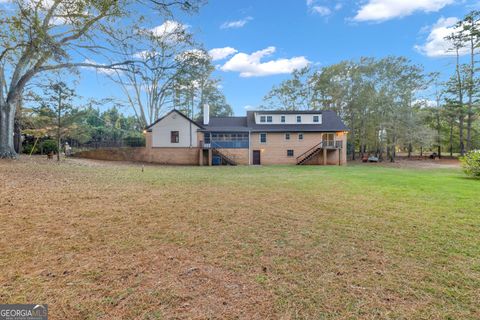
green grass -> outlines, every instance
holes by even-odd
[[[20,225],[25,215],[33,214],[33,221],[49,221],[56,224],[55,232],[49,229],[49,237],[33,230],[28,236],[14,228],[7,230],[4,237],[27,251],[44,254],[48,261],[75,252],[77,261],[89,262],[89,267],[67,281],[79,282],[96,294],[89,295],[75,286],[62,290],[63,300],[56,296],[54,288],[62,283],[36,281],[24,275],[34,262],[17,252],[4,239],[0,244],[5,251],[0,261],[11,291],[0,291],[2,300],[13,301],[15,297],[28,296],[33,285],[43,288],[35,297],[54,300],[49,307],[61,316],[67,315],[57,310],[78,303],[76,317],[93,317],[99,314],[128,318],[148,314],[153,318],[169,318],[179,314],[185,317],[251,318],[324,319],[480,319],[480,181],[466,178],[459,169],[406,169],[357,165],[345,167],[296,166],[246,167],[146,167],[143,174],[138,166],[87,167],[64,164],[54,167],[44,164],[32,168],[29,163],[16,164],[26,180],[15,188],[28,189],[28,171],[41,173],[52,193],[36,199],[36,209],[20,205],[17,216],[8,216],[10,223]],[[117,267],[127,261],[126,271],[133,274],[142,269],[141,277],[133,277],[125,284],[114,282]],[[65,206],[64,200],[72,198],[81,206]],[[20,196],[7,188],[6,196],[14,200]],[[238,284],[245,289],[240,293],[227,291]],[[192,266],[199,269],[185,276],[182,270]],[[23,201],[30,202],[35,195],[23,192]],[[153,256],[162,261],[161,267],[154,267]],[[76,268],[63,262],[58,269]],[[178,268],[170,268],[170,261],[177,261]],[[114,251],[117,261],[108,260]],[[0,173],[6,173],[5,167],[0,166]],[[130,303],[120,308],[124,299]],[[42,247],[34,245],[40,238]],[[60,176],[65,180],[54,184]],[[226,301],[219,308],[217,301]],[[55,238],[65,239],[60,244]]]

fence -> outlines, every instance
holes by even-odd
[[[75,151],[80,151],[96,149],[120,148],[135,147],[145,147],[145,140],[140,138],[136,139],[129,138],[127,139],[107,141],[93,141],[86,143],[80,143],[76,141],[68,141],[71,148]]]

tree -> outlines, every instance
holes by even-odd
[[[233,112],[232,108],[227,102],[225,97],[219,89],[219,85],[220,80],[212,77],[212,74],[215,69],[207,52],[199,49],[195,49],[183,52],[177,59],[180,61],[182,67],[177,72],[173,86],[174,94],[174,106],[192,118],[197,118],[203,116],[203,107],[207,102],[210,106],[210,116],[231,116]]]
[[[77,59],[91,55],[113,57],[118,41],[124,40],[116,37],[120,25],[131,28],[129,21],[145,20],[140,16],[134,16],[137,11],[133,6],[139,3],[148,4],[132,0],[27,0],[12,2],[12,10],[0,10],[0,158],[16,157],[13,142],[14,123],[16,108],[26,86],[33,78],[42,73],[79,67],[119,69],[126,65],[137,63],[136,58],[123,61],[103,64]],[[170,15],[173,7],[178,7],[187,11],[195,10],[200,0],[152,0],[147,3],[153,6],[164,16]]]
[[[476,79],[476,61],[477,49],[480,48],[480,11],[472,11],[462,20],[458,22],[456,26],[459,31],[450,38],[459,42],[468,47],[469,57],[469,63],[467,67],[467,76],[465,80],[465,90],[468,97],[466,113],[467,128],[466,147],[467,152],[471,150],[472,142],[472,126],[475,114],[475,95],[479,93],[478,88],[475,86],[479,84]],[[457,60],[457,74],[458,72],[458,58]]]
[[[139,121],[144,127],[149,125],[159,118],[162,113],[173,107],[174,83],[179,70],[184,68],[182,60],[177,57],[195,45],[192,39],[192,35],[188,33],[185,26],[175,21],[167,20],[160,26],[152,30],[138,30],[131,36],[125,38],[132,39],[133,44],[126,40],[121,49],[125,60],[129,57],[134,48],[144,47],[134,55],[144,63],[140,64],[132,64],[125,67],[125,71],[111,73],[110,77],[121,86],[129,104]]]
[[[40,98],[40,107],[33,110],[38,116],[39,122],[43,122],[43,127],[47,134],[55,137],[57,144],[57,160],[60,161],[60,152],[62,149],[62,140],[68,130],[70,130],[74,124],[76,120],[81,114],[75,106],[74,107],[73,101],[76,96],[75,91],[61,81],[59,82],[51,82],[46,86],[44,88],[43,97]]]
[[[310,76],[311,69],[309,66],[292,72],[291,78],[281,82],[278,86],[274,86],[264,98],[264,100],[270,108],[271,107],[283,110],[290,110],[315,109],[312,105],[313,100],[309,93],[311,92],[309,89],[310,85],[307,80]]]

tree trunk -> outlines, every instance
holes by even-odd
[[[62,99],[62,92],[61,87],[58,98],[57,123],[57,161],[60,161],[61,140],[61,119]]]
[[[355,143],[352,138],[351,146],[350,150],[351,148],[352,157],[352,161],[356,160],[355,159]]]
[[[16,153],[19,154],[20,154],[22,150],[21,149],[22,146],[21,125],[19,117],[17,115],[14,120],[14,148]]]
[[[13,135],[14,131],[15,109],[14,104],[8,103],[0,105],[0,158],[17,158],[17,153],[15,152]]]
[[[449,140],[450,144],[450,157],[453,157],[453,122],[450,126],[450,142]]]
[[[462,114],[459,119],[459,133],[460,151],[460,155],[463,156],[464,156],[465,152],[464,137],[464,119],[463,114]]]
[[[470,74],[468,88],[468,98],[467,121],[467,132],[466,145],[467,151],[470,151],[472,146],[471,139],[472,126],[474,113],[473,110],[473,100],[474,88],[475,66],[475,49],[476,45],[474,42],[474,36],[471,34],[469,38],[470,42]],[[474,28],[473,22],[471,28]]]
[[[437,151],[438,155],[438,158],[441,159],[441,147],[439,144],[438,149],[438,153]]]
[[[408,158],[411,158],[412,149],[412,145],[413,144],[409,143],[408,148]]]

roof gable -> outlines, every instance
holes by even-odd
[[[177,109],[173,109],[162,117],[158,119],[150,125],[146,127],[147,132],[148,131],[151,130],[152,127],[160,122],[166,118],[173,113],[175,113],[179,115],[196,126],[201,129],[203,128],[200,124],[194,121],[188,117],[178,110]]]

